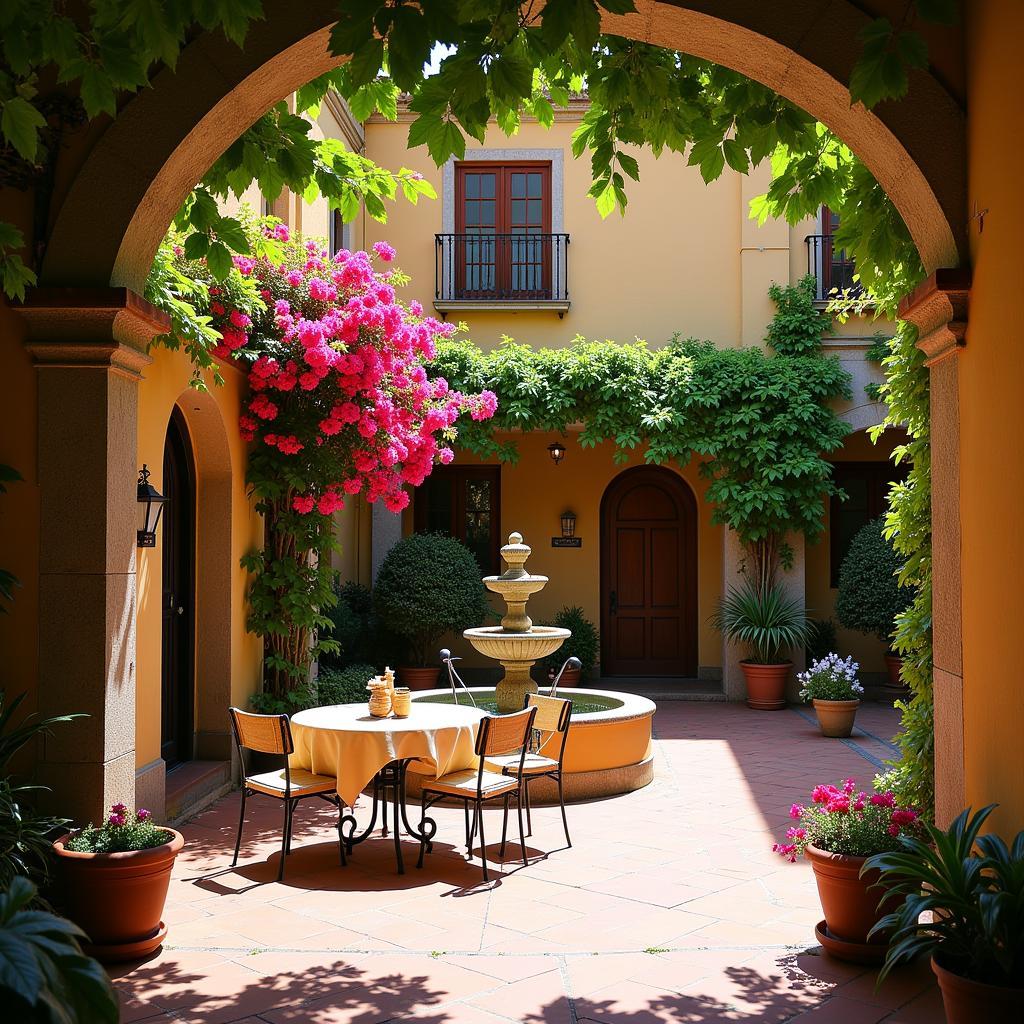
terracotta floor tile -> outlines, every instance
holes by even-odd
[[[884,1019],[887,1013],[878,1006],[836,995],[821,1006],[793,1018],[794,1024],[877,1024]]]

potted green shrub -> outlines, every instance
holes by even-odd
[[[89,825],[54,842],[62,904],[69,918],[81,927],[89,939],[86,951],[104,963],[142,958],[160,947],[168,931],[162,917],[174,861],[184,844],[183,836],[174,829],[154,824],[149,811],[141,809],[132,814],[124,803],[117,803],[101,826]]]
[[[788,595],[780,583],[774,582],[759,587],[748,577],[739,586],[729,588],[711,622],[728,640],[746,646],[750,656],[740,662],[748,691],[747,705],[756,710],[775,710],[785,707],[785,684],[793,664],[782,652],[805,643],[807,634],[807,618],[802,603]]]
[[[420,533],[405,537],[391,548],[381,565],[373,591],[374,610],[382,626],[405,643],[409,660],[398,670],[402,684],[414,689],[428,689],[436,686],[441,667],[434,663],[440,641],[445,634],[482,624],[489,608],[477,561],[470,550],[454,538],[440,534]]]
[[[836,612],[839,623],[844,627],[878,637],[886,646],[886,662],[891,686],[901,688],[900,671],[903,660],[891,649],[896,617],[908,608],[915,596],[914,589],[899,582],[902,560],[884,534],[884,519],[880,517],[866,524],[855,535],[840,568]]]
[[[898,850],[881,852],[867,860],[865,871],[879,872],[881,888],[902,900],[899,907],[879,921],[875,929],[892,933],[880,980],[895,966],[928,953],[941,990],[948,1024],[982,1024],[1018,1020],[1024,1006],[1024,830],[1009,845],[996,834],[978,835],[995,805],[986,806],[973,815],[968,808],[945,831],[927,823],[923,831],[901,835]]]
[[[829,653],[824,658],[814,661],[806,671],[798,674],[797,678],[801,685],[800,698],[811,703],[814,708],[822,734],[827,737],[850,737],[863,691],[857,677],[859,666],[850,656],[842,660],[837,653]]]
[[[588,678],[597,661],[600,647],[599,633],[594,623],[588,619],[580,606],[563,606],[553,619],[553,626],[570,630],[571,635],[556,652],[543,660],[542,665],[549,680],[553,680],[559,669],[569,657],[579,658],[581,669],[566,667],[559,683],[559,687],[573,687]]]
[[[5,1010],[4,1020],[12,1022],[60,1022],[64,1024],[116,1024],[120,1017],[117,996],[109,977],[97,961],[83,954],[80,944],[86,937],[74,923],[37,907],[39,900],[35,887],[27,878],[18,875],[0,894],[0,1004]]]
[[[880,902],[872,888],[879,880],[879,871],[870,869],[870,856],[898,850],[902,835],[916,835],[920,829],[920,814],[913,808],[901,805],[893,790],[884,789],[884,779],[876,780],[875,792],[858,791],[855,779],[847,778],[838,785],[824,784],[813,788],[810,805],[792,804],[789,814],[796,823],[787,829],[786,842],[773,844],[772,850],[793,863],[800,853],[811,863],[825,919],[815,928],[816,936],[826,951],[837,958],[862,963],[881,963],[885,955],[887,936],[879,924],[902,897],[895,893]]]

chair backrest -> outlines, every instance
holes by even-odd
[[[572,705],[571,700],[537,694],[527,694],[525,707],[536,707],[537,711],[533,728],[542,732],[551,733],[564,732],[568,729]]]
[[[481,721],[477,737],[476,752],[481,758],[525,750],[536,713],[536,708],[526,708],[521,711],[506,715],[496,716],[485,716]]]
[[[264,715],[245,712],[231,706],[229,713],[236,742],[239,747],[267,754],[290,755],[294,749],[288,716],[284,714],[276,715]]]

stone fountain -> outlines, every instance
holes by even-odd
[[[543,589],[549,581],[547,576],[528,574],[524,565],[532,552],[520,533],[512,533],[500,553],[507,567],[500,576],[484,577],[483,582],[490,591],[500,594],[508,608],[499,626],[470,628],[463,634],[476,650],[500,663],[504,670],[503,679],[496,685],[495,693],[499,712],[506,713],[522,710],[526,694],[537,692],[537,685],[530,677],[530,669],[536,661],[555,652],[572,635],[568,629],[535,625],[525,611],[529,597]]]

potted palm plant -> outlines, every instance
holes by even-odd
[[[948,1024],[980,1024],[1019,1020],[1024,1006],[1024,830],[1008,845],[999,835],[978,833],[995,806],[991,804],[972,815],[970,809],[963,811],[946,831],[929,824],[922,831],[901,835],[898,849],[878,853],[865,863],[865,872],[878,873],[881,887],[901,902],[877,923],[875,930],[892,934],[880,979],[897,965],[928,953],[941,990]]]
[[[470,550],[454,538],[439,534],[422,533],[407,536],[393,546],[381,564],[373,591],[373,608],[382,626],[406,644],[409,660],[398,669],[401,684],[414,689],[428,689],[437,685],[440,667],[434,660],[443,635],[453,631],[460,632],[484,621],[489,608],[476,559]]]
[[[89,938],[84,950],[104,963],[135,959],[148,955],[162,944],[167,932],[162,916],[174,862],[185,842],[180,832],[153,823],[149,810],[141,809],[132,814],[124,803],[114,804],[102,826],[89,825],[54,842],[62,902],[69,918],[79,925]]]
[[[750,656],[741,662],[748,692],[747,705],[758,710],[775,710],[785,707],[785,685],[793,663],[782,653],[805,642],[808,630],[806,613],[801,602],[789,596],[781,584],[773,581],[758,587],[750,578],[745,578],[742,584],[728,590],[712,620],[713,625],[729,640],[746,646]]]
[[[797,679],[802,685],[799,698],[811,703],[814,708],[822,734],[827,737],[850,737],[863,691],[857,677],[859,666],[850,656],[842,660],[838,654],[831,653],[813,662],[807,671],[798,674]]]
[[[900,836],[917,834],[921,818],[915,809],[901,805],[892,791],[879,779],[873,793],[858,791],[855,779],[849,778],[836,785],[827,784],[814,787],[809,807],[793,803],[789,816],[797,822],[787,830],[786,842],[773,844],[773,850],[792,862],[801,854],[811,863],[825,919],[814,930],[825,951],[838,958],[860,963],[881,963],[885,955],[887,936],[878,924],[902,897],[894,893],[879,906],[878,896],[871,890],[879,880],[879,870],[870,868],[869,856],[899,849]]]

